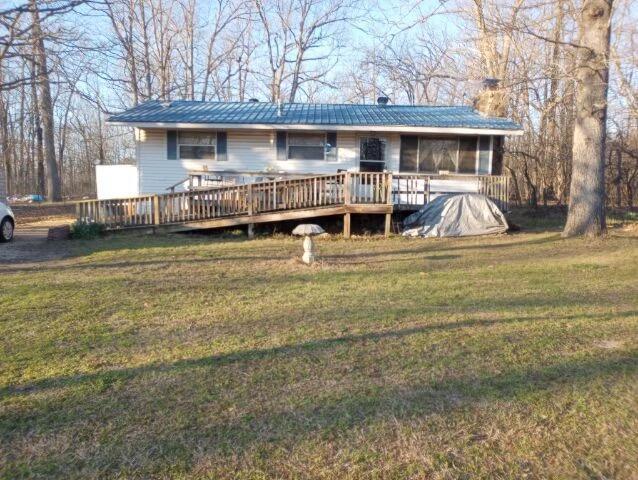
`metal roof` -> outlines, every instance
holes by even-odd
[[[112,123],[135,124],[159,123],[164,124],[201,124],[299,126],[345,126],[380,127],[385,126],[408,127],[463,128],[520,131],[522,127],[509,119],[483,116],[470,106],[430,106],[408,105],[286,103],[281,105],[281,114],[278,114],[278,105],[274,103],[256,102],[221,102],[175,101],[170,102],[150,101],[110,117],[108,121]]]

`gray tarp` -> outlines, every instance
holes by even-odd
[[[503,214],[494,202],[484,195],[472,193],[464,194],[450,194],[438,196],[419,211],[407,217],[403,222],[404,229],[403,236],[441,237],[467,236],[502,233],[508,230],[508,224]]]

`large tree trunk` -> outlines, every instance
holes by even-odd
[[[31,59],[31,65],[32,69],[31,74],[32,117],[34,129],[35,141],[36,178],[36,192],[44,197],[46,194],[46,178],[44,164],[44,158],[43,135],[40,111],[40,101],[37,87],[38,69],[37,63],[34,55]]]
[[[34,55],[37,60],[38,72],[37,80],[40,92],[40,107],[43,130],[44,150],[47,169],[46,184],[47,182],[47,194],[50,201],[61,201],[61,186],[56,157],[54,131],[54,117],[53,106],[50,88],[50,83],[45,46],[41,28],[38,8],[36,0],[31,0],[33,28],[33,41]]]
[[[576,74],[576,114],[573,143],[573,163],[568,216],[562,236],[586,235],[591,236],[599,236],[606,231],[605,208],[605,183],[604,179],[607,103],[612,0],[584,0],[579,19],[579,43],[578,62]]]
[[[11,166],[12,162],[10,144],[9,121],[8,109],[6,108],[4,98],[2,94],[0,94],[0,157],[3,161],[0,161],[0,201],[3,201],[10,190],[9,182],[12,177]],[[1,69],[0,72],[0,83],[3,77]]]

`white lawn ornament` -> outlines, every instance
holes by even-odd
[[[324,233],[324,230],[319,226],[315,224],[301,224],[296,227],[291,234],[304,237],[303,244],[304,252],[302,257],[302,261],[307,264],[312,264],[315,259],[315,252],[314,243],[312,237]]]

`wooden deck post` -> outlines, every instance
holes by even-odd
[[[344,216],[344,223],[343,234],[344,238],[349,239],[351,235],[351,214],[349,213],[345,213]]]
[[[392,209],[393,207],[392,189],[393,183],[393,178],[392,173],[388,173],[385,177],[386,184],[385,188],[386,198],[386,202]],[[391,232],[392,212],[385,214],[385,225],[384,232],[385,238],[389,236]]]
[[[250,183],[246,186],[248,187],[247,192],[247,211],[248,215],[253,215],[254,213],[253,191],[253,185],[254,184]]]
[[[160,214],[159,201],[159,197],[156,193],[155,195],[153,195],[152,203],[153,219],[153,224],[155,225],[159,225],[160,223]]]
[[[247,212],[250,217],[255,213],[254,210],[254,199],[253,184],[249,182],[247,193]],[[254,239],[254,223],[249,223],[247,226],[247,235],[249,239]]]
[[[390,213],[386,213],[385,216],[385,224],[384,233],[385,237],[389,236],[391,232],[391,224],[392,214]]]

